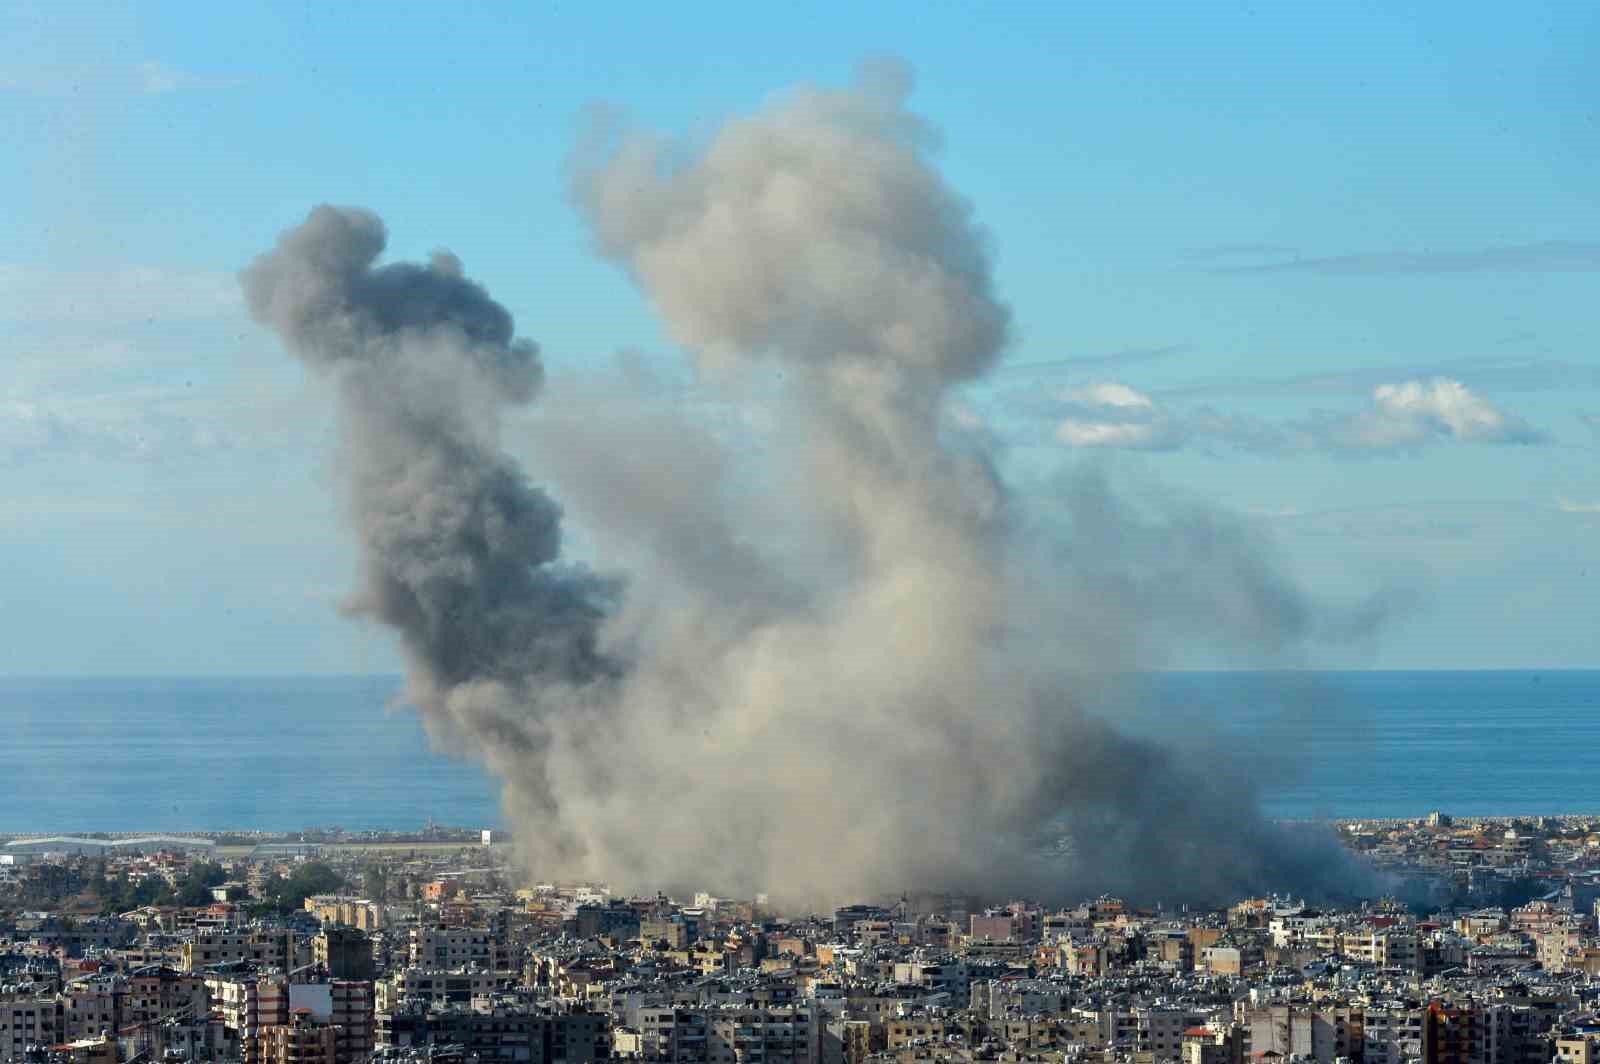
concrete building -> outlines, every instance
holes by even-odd
[[[1477,1010],[1470,1006],[1454,1007],[1433,1001],[1424,1012],[1422,1027],[1422,1064],[1481,1064],[1483,1048],[1480,1020]]]
[[[1189,1009],[1145,1007],[1134,1009],[1137,1028],[1136,1052],[1151,1053],[1152,1060],[1178,1060],[1181,1055],[1185,1032],[1205,1025],[1212,1017],[1207,1013]]]
[[[969,936],[973,941],[984,941],[1005,942],[1018,940],[1016,921],[1011,913],[991,912],[983,915],[975,914],[970,916]]]
[[[1398,1064],[1419,1058],[1422,1051],[1422,1038],[1423,1010],[1396,1003],[1367,1007],[1363,1014],[1363,1064]]]
[[[246,962],[260,967],[292,970],[311,963],[311,949],[291,931],[223,931],[197,931],[181,948],[181,967],[186,971],[194,971]]]
[[[696,1008],[646,1009],[641,1012],[640,1034],[643,1060],[663,1064],[728,1064],[735,1061],[764,1061],[770,1064],[811,1064],[818,1059],[820,1047],[820,1025],[815,1007],[758,1008],[732,1005],[719,1008]]]
[[[372,981],[376,976],[371,939],[363,931],[355,927],[334,925],[326,927],[312,939],[312,961],[332,979]]]
[[[1195,951],[1193,941],[1185,930],[1166,930],[1152,934],[1147,941],[1147,947],[1152,957],[1173,971],[1184,972],[1191,971],[1195,966]]]
[[[1318,1007],[1308,1004],[1273,1004],[1243,1010],[1240,1020],[1248,1031],[1251,1054],[1258,1056],[1264,1052],[1273,1052],[1282,1057],[1316,1061],[1320,1064],[1331,1064],[1340,1057],[1356,1057],[1365,1050],[1363,1018],[1361,1011],[1347,1007]]]
[[[1600,1035],[1574,1035],[1555,1039],[1555,1047],[1554,1064],[1600,1064]]]
[[[492,1064],[537,1064],[533,1055],[535,1017],[524,1009],[492,1008],[477,1010],[452,1008],[379,1014],[377,1029],[378,1051],[385,1055],[411,1051],[431,1051],[434,1047],[458,1046],[468,1058]]]
[[[324,924],[344,925],[366,931],[380,930],[385,924],[385,910],[383,905],[368,899],[341,895],[314,895],[306,898],[304,908]]]
[[[414,1007],[435,1008],[452,1005],[467,1007],[476,998],[487,997],[494,992],[496,985],[495,974],[484,969],[448,969],[409,967],[377,983],[376,1008],[378,1012],[391,1013]]]
[[[206,981],[211,1017],[222,1025],[228,1055],[240,1057],[246,1064],[262,1064],[261,1031],[267,1027],[287,1025],[289,1018],[289,990],[284,976],[259,976],[252,974],[234,976],[218,974],[207,976]]]
[[[487,928],[470,928],[417,927],[411,929],[409,959],[412,966],[440,969],[455,969],[473,967],[495,970],[496,961],[496,942]]]
[[[1179,1054],[1180,1064],[1243,1064],[1247,1033],[1242,1028],[1231,1026],[1215,1029],[1205,1026],[1192,1027],[1183,1033]]]
[[[574,919],[574,932],[578,938],[592,938],[604,936],[613,936],[620,939],[637,938],[640,934],[640,917],[632,907],[621,901],[614,901],[604,905],[581,905],[577,907]]]
[[[81,978],[68,983],[63,992],[64,1037],[70,1039],[92,1038],[108,1031],[113,1033],[136,1032],[144,1035],[148,1028],[165,1020],[193,1022],[206,1018],[209,1006],[203,977],[162,966],[151,966],[128,973]]]
[[[456,1046],[485,1064],[592,1064],[612,1057],[612,1025],[609,1015],[582,1011],[556,1012],[537,1011],[520,1004],[481,998],[470,1010],[459,1006],[379,1014],[377,1048],[384,1056],[412,1052],[434,1053],[439,1047]]]
[[[289,985],[288,1006],[291,1015],[306,1015],[319,1024],[331,1027],[335,1032],[335,1064],[355,1064],[371,1054],[375,1045],[375,1013],[374,988],[372,982],[356,980],[335,980],[326,982]]]
[[[22,1061],[29,1046],[55,1044],[64,1040],[64,1028],[61,1002],[54,996],[23,995],[12,998],[0,998],[0,1064],[11,1064]]]
[[[638,937],[646,943],[665,943],[669,948],[680,949],[692,944],[697,939],[697,928],[693,921],[687,920],[680,914],[673,914],[663,917],[648,917],[640,919]]]
[[[261,1033],[261,1064],[336,1064],[337,1028],[314,1018],[310,1009],[294,1010],[288,1023],[264,1027]]]

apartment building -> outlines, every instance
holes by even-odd
[[[376,1008],[378,1012],[394,1012],[406,1007],[434,1008],[450,1005],[469,1006],[474,999],[490,996],[497,986],[494,973],[480,968],[455,970],[421,967],[409,967],[376,984]]]
[[[198,931],[181,946],[180,966],[186,971],[197,971],[218,966],[247,962],[260,967],[291,970],[311,963],[311,950],[291,931]]]
[[[487,928],[476,927],[447,928],[443,927],[416,927],[411,929],[409,943],[409,961],[412,966],[440,969],[456,969],[474,967],[495,970],[497,965],[497,943]]]
[[[53,995],[25,994],[0,998],[0,1064],[11,1064],[22,1061],[28,1048],[33,1045],[59,1043],[65,1037],[61,1002]]]
[[[309,1008],[294,1010],[287,1023],[269,1026],[262,1029],[260,1058],[263,1064],[337,1064],[338,1027],[317,1020]]]
[[[772,1064],[811,1064],[818,1059],[820,1034],[817,1013],[813,1006],[766,1008],[732,1005],[716,1008],[642,1009],[640,1027],[642,1059],[663,1064],[730,1064],[734,1062],[763,1061]]]

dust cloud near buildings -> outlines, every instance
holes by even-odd
[[[533,869],[630,885],[708,884],[824,902],[920,887],[1058,896],[1090,885],[1176,900],[1231,897],[1268,887],[1321,894],[1360,875],[1331,840],[1278,826],[1259,814],[1248,765],[1221,748],[1202,758],[1133,732],[1094,708],[1117,677],[1164,665],[1193,648],[1255,664],[1288,661],[1304,644],[1373,620],[1331,615],[1297,592],[1247,526],[1194,501],[1151,491],[1129,496],[1096,470],[1065,471],[1045,492],[1012,490],[996,444],[958,399],[994,369],[1016,330],[973,210],[937,169],[934,128],[907,108],[909,74],[878,63],[845,88],[801,87],[691,146],[598,118],[568,163],[572,194],[600,255],[626,271],[692,361],[699,388],[760,440],[751,448],[678,405],[653,403],[638,374],[599,371],[546,381],[538,349],[453,254],[381,265],[386,226],[369,210],[321,205],[241,274],[250,311],[326,384],[342,419],[339,471],[362,566],[349,611],[395,630],[408,659],[408,696],[442,740],[474,750],[501,780],[509,821]],[[597,548],[589,565],[563,554],[563,519],[570,514]],[[531,439],[509,444],[508,414],[532,403]]]

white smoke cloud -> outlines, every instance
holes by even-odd
[[[1023,504],[1000,477],[980,419],[964,418],[953,390],[990,369],[1010,336],[1010,311],[994,294],[986,238],[933,163],[931,129],[904,106],[910,79],[881,66],[847,89],[802,88],[693,147],[614,125],[591,138],[572,164],[573,193],[602,253],[629,272],[730,407],[743,407],[750,377],[777,382],[758,405],[766,439],[759,449],[660,402],[636,373],[558,376],[532,419],[529,465],[552,490],[531,487],[499,445],[504,410],[533,400],[543,378],[536,349],[453,257],[379,266],[385,230],[369,212],[321,207],[244,273],[252,313],[336,387],[345,433],[343,467],[365,571],[355,610],[397,630],[408,653],[411,694],[439,736],[478,752],[505,782],[504,803],[537,872],[597,876],[624,887],[697,885],[822,902],[923,887],[1058,894],[1091,886],[1198,899],[1269,887],[1324,892],[1353,882],[1335,844],[1272,826],[1255,809],[1254,775],[1219,747],[1200,760],[1126,733],[1088,707],[1123,689],[1127,670],[1157,666],[1195,645],[1255,663],[1290,660],[1307,641],[1365,634],[1382,609],[1326,614],[1279,575],[1270,549],[1249,526],[1164,494],[1129,502],[1096,476],[1063,476],[1040,510]],[[626,579],[601,579],[561,561],[563,506]],[[1095,408],[1146,409],[1132,391],[1108,388],[1083,398]]]

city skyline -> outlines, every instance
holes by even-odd
[[[561,5],[17,0],[0,11],[0,360],[0,1064],[1600,1064],[1600,316],[1596,8],[1554,0],[1521,5],[1009,4]]]

